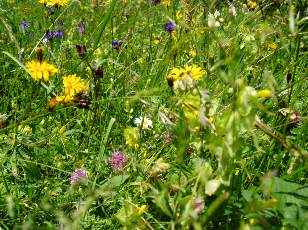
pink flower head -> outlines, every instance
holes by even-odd
[[[164,136],[164,140],[168,143],[169,143],[173,142],[173,138],[172,134],[169,133]]]
[[[200,198],[196,198],[193,202],[194,212],[195,210],[196,214],[200,214],[204,208],[204,200]]]
[[[87,173],[84,169],[79,168],[77,169],[76,169],[70,178],[70,181],[72,185],[74,185],[81,181],[86,183],[88,178],[88,174]]]
[[[111,164],[113,165],[115,172],[119,172],[123,170],[123,168],[128,162],[128,158],[123,152],[119,151],[112,153],[112,155]]]

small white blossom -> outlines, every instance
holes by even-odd
[[[208,15],[208,27],[211,28],[216,28],[220,26],[223,21],[224,23],[224,19],[220,17],[220,12],[216,10],[215,10],[214,14],[210,13]]]
[[[148,129],[153,127],[152,125],[152,121],[148,118],[145,116],[144,117],[140,117],[135,119],[134,122],[137,126],[141,126],[142,124],[142,129]]]

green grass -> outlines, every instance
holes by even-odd
[[[53,14],[49,13],[44,5],[34,1],[2,0],[0,7],[0,229],[114,229],[306,229],[308,191],[307,186],[307,18],[307,2],[303,0],[287,1],[258,1],[255,10],[247,9],[247,1],[232,1],[237,13],[233,16],[229,8],[231,3],[220,1],[172,1],[168,7],[165,2],[156,5],[151,1],[99,1],[97,6],[92,5],[95,1],[71,1],[69,5],[55,10]],[[88,81],[89,91],[79,103],[86,103],[89,108],[79,108],[76,102],[49,109],[48,104],[52,97],[63,93],[62,76],[74,74]],[[206,75],[190,89],[178,91],[169,86],[166,79],[171,70],[187,65],[196,65],[206,71]],[[37,59],[36,47],[44,47],[44,59],[58,68],[60,72],[47,81],[34,81],[25,66],[26,62]],[[112,154],[117,151],[123,151],[129,160],[121,172],[116,172],[111,162]],[[87,182],[71,185],[70,178],[76,168],[83,168],[88,174]],[[130,147],[123,132],[132,126],[134,135],[138,135],[137,148]],[[135,124],[134,119],[145,116],[153,122],[153,127],[145,129]],[[44,42],[44,33],[60,29],[65,36]],[[207,24],[211,14],[216,11],[220,12],[217,28]],[[177,28],[172,34],[163,30],[167,21],[173,21]],[[86,45],[87,54],[81,58],[76,49],[77,44]],[[257,97],[257,92],[268,88],[273,96],[266,98]],[[103,68],[103,78],[94,77],[96,68]],[[119,48],[113,49],[111,43],[117,39],[121,41]],[[80,33],[77,27],[81,20],[86,32]],[[19,26],[24,21],[31,25],[23,31]],[[172,141],[166,141],[165,134],[172,135]]]

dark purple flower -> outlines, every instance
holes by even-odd
[[[28,22],[24,21],[20,23],[19,26],[20,30],[23,32],[24,32],[28,29],[30,28],[30,24]]]
[[[167,32],[171,32],[175,30],[176,28],[176,24],[170,21],[166,23],[164,27],[165,27],[165,31]]]
[[[119,151],[112,153],[112,155],[111,164],[113,165],[115,172],[119,172],[123,170],[123,168],[128,162],[128,158],[123,152]]]
[[[55,38],[59,38],[63,37],[65,33],[63,32],[65,31],[59,30],[55,30],[53,33],[53,37]]]
[[[85,33],[85,26],[83,22],[84,21],[79,21],[77,25],[78,30],[81,36],[82,35]]]
[[[44,36],[44,39],[48,40],[52,40],[53,38],[53,32],[47,31]]]
[[[87,52],[86,46],[81,44],[77,44],[76,47],[78,53],[81,58],[85,57]]]
[[[99,78],[103,78],[104,74],[104,70],[103,65],[99,65],[95,70],[94,73],[94,77]]]
[[[88,176],[87,172],[83,169],[79,168],[77,168],[74,172],[70,178],[70,183],[73,185],[77,184],[78,182],[82,182],[86,184],[87,182]]]
[[[155,4],[160,4],[161,2],[161,0],[152,0],[152,3]]]
[[[114,49],[118,49],[121,44],[121,40],[114,40],[112,43],[112,48]]]

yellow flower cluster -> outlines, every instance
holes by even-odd
[[[186,120],[190,128],[195,131],[199,131],[200,129],[200,108],[201,102],[200,97],[191,95],[189,95],[183,99],[182,104],[183,113]]]
[[[39,0],[39,3],[45,4],[47,6],[59,6],[64,7],[68,5],[69,4],[69,0]]]
[[[58,73],[58,69],[53,65],[50,64],[45,61],[44,61],[32,60],[34,61],[27,62],[25,65],[27,69],[31,74],[32,78],[37,81],[42,80],[48,81],[50,77],[51,76],[57,73]]]
[[[183,90],[194,87],[195,81],[201,80],[206,73],[206,71],[202,69],[202,68],[195,65],[187,65],[182,68],[173,68],[170,73],[167,77],[168,84],[174,88],[176,90],[180,89]]]
[[[138,132],[138,129],[131,127],[127,127],[129,128],[124,129],[124,139],[125,137],[126,144],[129,147],[133,149],[137,149],[139,146],[139,142],[140,136]]]
[[[74,100],[74,98],[76,95],[84,93],[88,91],[89,89],[89,87],[87,83],[84,79],[81,78],[76,76],[76,74],[72,74],[74,75],[70,75],[63,77],[64,93],[65,94],[61,96],[57,96],[56,100],[59,102],[64,102],[65,104],[69,103]]]
[[[250,9],[255,9],[257,5],[257,3],[253,1],[248,1],[247,3],[247,7]]]
[[[173,68],[167,78],[168,79],[173,79],[173,81],[179,80],[182,79],[186,79],[190,78],[193,80],[200,80],[206,72],[205,70],[202,70],[202,68],[195,65],[187,65],[183,67],[185,68]]]

